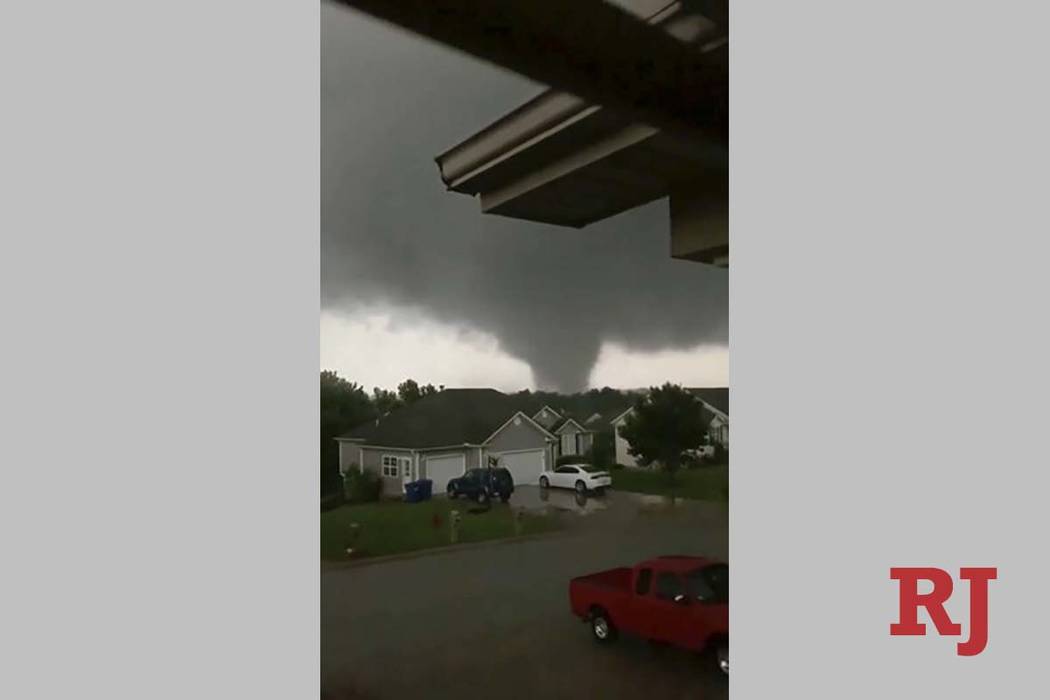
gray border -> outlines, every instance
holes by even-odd
[[[1043,85],[1050,54],[1036,5],[983,6],[947,2],[876,4],[825,2],[733,4],[731,55],[731,365],[733,453],[731,521],[733,697],[737,698],[948,698],[1047,696],[1042,623],[1048,612],[1046,431],[1049,345],[1046,334],[1047,264],[1046,154],[1050,151],[1050,115]],[[970,659],[956,656],[957,637],[889,637],[889,624],[897,620],[897,590],[888,569],[908,565],[1000,567],[990,589],[990,640],[984,653]],[[967,586],[961,585],[948,608],[968,636]]]
[[[0,15],[3,98],[0,227],[3,440],[0,527],[3,561],[0,698],[305,698],[319,695],[318,449],[319,171],[319,6],[308,2],[173,3],[6,4]]]

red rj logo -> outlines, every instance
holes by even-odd
[[[895,567],[890,569],[890,578],[899,581],[899,622],[890,625],[890,635],[926,635],[926,625],[918,622],[918,606],[925,607],[939,634],[943,636],[961,635],[961,626],[951,620],[944,608],[944,604],[953,593],[953,581],[951,575],[942,569],[931,567]],[[997,567],[972,568],[960,568],[959,578],[970,581],[970,635],[968,641],[957,643],[957,653],[961,656],[973,656],[982,652],[987,644],[988,630],[988,582],[997,578]],[[926,594],[918,594],[918,583],[920,579],[931,581],[934,589]]]

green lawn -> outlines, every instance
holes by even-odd
[[[667,474],[659,470],[649,470],[624,468],[610,471],[612,482],[612,489],[650,494],[667,495],[701,500],[718,501],[726,500],[728,492],[728,465],[707,466],[686,470],[679,470],[675,475],[673,484],[668,478]]]
[[[392,501],[343,506],[320,514],[321,560],[337,561],[393,554],[450,545],[449,511],[457,510],[461,513],[458,543],[476,542],[515,536],[512,510],[509,506],[497,503],[486,513],[472,514],[466,512],[477,505],[465,500],[450,501],[442,496],[429,501],[414,504]],[[558,525],[550,515],[526,514],[523,520],[522,534],[533,534],[554,530]],[[357,552],[352,558],[345,551],[350,544],[351,522],[360,524],[360,535],[354,547]]]

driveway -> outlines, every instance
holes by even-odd
[[[690,654],[625,638],[606,648],[592,642],[588,628],[568,613],[567,584],[571,577],[665,553],[728,555],[727,511],[724,505],[680,500],[673,505],[660,498],[613,492],[578,504],[572,493],[519,487],[511,503],[528,508],[553,508],[568,525],[564,535],[351,568],[321,570],[321,681],[323,698],[464,698],[498,693],[499,698],[636,698],[655,695],[664,698],[719,698],[728,696],[728,683]]]

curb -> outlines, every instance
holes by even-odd
[[[396,561],[406,560],[429,556],[434,556],[513,543],[517,543],[550,538],[572,534],[566,529],[560,529],[555,531],[468,543],[429,548],[407,552],[359,559],[348,561],[321,561],[321,572],[350,569]]]

